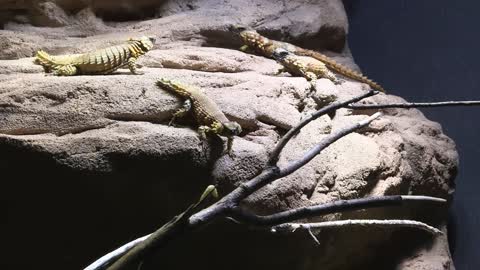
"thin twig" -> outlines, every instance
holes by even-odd
[[[323,139],[300,159],[287,164],[286,168],[271,167],[267,167],[262,173],[250,180],[242,184],[215,204],[193,215],[190,219],[190,224],[204,223],[214,217],[231,211],[240,204],[240,201],[244,199],[262,187],[272,182],[293,172],[306,164],[322,151],[324,149],[336,141],[354,131],[367,125],[380,116],[382,114],[378,112],[373,115],[363,120],[345,127],[337,131],[332,133]]]
[[[280,178],[288,175],[305,165],[321,152],[324,149],[334,142],[343,137],[356,130],[366,126],[376,119],[382,115],[379,111],[371,116],[361,121],[351,125],[332,133],[310,150],[300,159],[296,161],[290,163],[284,168],[280,168]]]
[[[375,109],[398,108],[408,108],[431,107],[440,107],[463,106],[476,106],[480,105],[480,101],[446,101],[444,102],[438,102],[416,103],[411,103],[407,102],[403,103],[378,104],[358,104],[348,105],[345,107],[352,109],[358,110]]]
[[[345,107],[350,104],[356,102],[360,101],[368,97],[378,94],[380,92],[371,90],[371,91],[343,102],[336,102],[329,105],[321,109],[306,117],[299,123],[294,127],[289,130],[280,140],[270,155],[269,159],[268,164],[272,166],[276,164],[278,160],[280,154],[283,149],[290,139],[296,134],[305,126],[312,121],[322,116],[330,113],[340,108]]]
[[[321,245],[320,242],[311,229],[307,229],[307,233],[308,232],[310,236],[314,241],[317,245]]]
[[[435,235],[439,235],[443,234],[441,231],[434,227],[429,225],[422,222],[410,220],[381,220],[362,219],[358,220],[346,220],[330,221],[314,223],[286,223],[271,227],[271,232],[292,232],[299,229],[309,230],[335,227],[358,226],[367,226],[390,227],[395,228],[402,227],[406,227],[420,229]]]
[[[394,195],[390,196],[386,196],[363,198],[348,200],[340,200],[324,204],[296,208],[273,214],[263,216],[254,214],[239,207],[232,211],[232,215],[235,220],[257,226],[270,226],[307,218],[316,217],[333,213],[339,213],[357,210],[381,207],[402,206],[408,203],[424,203],[445,204],[446,200],[440,198],[425,196],[399,195]]]

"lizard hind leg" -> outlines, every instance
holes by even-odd
[[[172,117],[168,124],[169,126],[173,125],[175,120],[178,118],[184,117],[187,114],[191,111],[192,105],[191,101],[192,100],[188,99],[186,100],[185,100],[182,106],[183,107],[179,109],[175,112],[174,112]]]
[[[78,69],[73,65],[64,65],[54,69],[53,74],[59,76],[72,76],[77,74],[78,73]]]
[[[234,137],[233,136],[229,136],[228,138],[227,136],[227,154],[231,157],[233,157],[232,146],[233,148],[233,141]]]
[[[274,75],[277,76],[281,74],[282,73],[288,71],[284,68],[286,67],[282,67],[278,69]]]
[[[131,73],[136,75],[140,75],[144,74],[144,72],[138,71],[137,68],[136,64],[137,58],[133,57],[130,57],[128,60],[127,64],[129,69]]]

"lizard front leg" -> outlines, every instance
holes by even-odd
[[[247,52],[251,49],[247,46],[249,45],[244,45],[240,47],[239,50],[243,52]]]
[[[277,76],[281,74],[282,73],[287,71],[285,67],[281,67],[281,69],[280,67],[274,75]]]
[[[145,73],[143,72],[137,71],[136,63],[137,59],[136,57],[130,57],[127,62],[129,70],[134,74],[137,75],[141,75]]]
[[[182,107],[183,108],[178,109],[173,115],[168,125],[171,126],[177,118],[182,117],[183,117],[191,110],[192,106],[191,100],[190,99],[186,99],[183,104]]]
[[[206,126],[200,126],[197,131],[201,140],[203,141],[206,140],[206,135],[209,131],[210,129],[210,127]]]
[[[215,122],[208,126],[204,126],[206,125],[201,126],[198,128],[198,132],[200,135],[200,136],[202,139],[206,139],[206,134],[209,133],[220,135],[223,129],[223,125],[219,122]]]
[[[308,67],[299,62],[294,62],[293,64],[298,73],[308,81],[310,82],[312,86],[315,86],[318,76],[310,69],[308,69]]]
[[[304,74],[303,75],[309,82],[311,86],[311,89],[315,90],[316,86],[316,83],[318,78],[316,74],[312,72],[302,70],[300,71]]]
[[[326,78],[333,82],[333,83],[337,85],[342,83],[342,81],[337,78],[327,67],[324,67],[320,69],[318,73],[319,76],[317,77],[321,77]]]
[[[227,153],[231,158],[232,156],[232,151],[233,141],[234,137],[232,136],[228,136],[227,139]]]
[[[201,139],[204,140],[206,139],[206,134],[209,133],[219,135],[221,134],[223,129],[224,129],[223,125],[219,122],[215,122],[210,126],[200,126],[198,130]],[[227,154],[232,157],[232,153],[231,151],[233,144],[233,136],[227,136]]]
[[[57,68],[53,71],[53,75],[62,76],[72,76],[77,74],[78,70],[75,66],[71,65],[65,65],[58,68]]]

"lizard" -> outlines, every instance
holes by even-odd
[[[144,36],[137,39],[129,38],[126,43],[97,50],[90,53],[53,56],[42,50],[36,53],[35,63],[43,66],[47,73],[51,72],[55,75],[61,76],[84,75],[100,75],[110,74],[120,68],[127,66],[132,73],[137,75],[144,74],[136,70],[136,63],[137,58],[152,49],[155,41],[154,37],[148,37]]]
[[[241,127],[237,122],[228,120],[224,113],[220,109],[216,103],[212,100],[198,88],[190,85],[183,84],[177,81],[162,78],[156,82],[157,86],[185,99],[183,106],[174,113],[169,124],[170,125],[174,122],[176,118],[185,116],[189,112],[191,111],[198,125],[199,125],[198,132],[202,140],[206,139],[207,134],[214,134],[227,137],[227,151],[230,155],[233,143],[233,136],[239,135],[242,131]]]
[[[281,48],[299,56],[311,57],[322,62],[328,68],[346,77],[366,84],[377,91],[386,92],[382,86],[359,73],[338,63],[331,58],[319,52],[302,48],[286,42],[283,42],[270,39],[261,35],[255,30],[242,26],[235,25],[231,29],[231,30],[238,33],[244,45],[239,49],[243,51],[248,51],[250,50],[261,55],[271,58],[273,58],[273,54],[276,49]]]
[[[277,73],[278,74],[285,71],[293,75],[305,77],[311,83],[312,87],[315,87],[317,79],[322,78],[326,78],[330,80],[335,84],[339,84],[340,82],[334,74],[328,69],[324,63],[314,58],[303,56],[299,56],[292,53],[282,48],[278,48],[273,51],[272,57],[283,66]]]

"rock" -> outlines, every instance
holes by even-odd
[[[53,2],[50,2],[41,2],[36,4],[32,10],[31,19],[33,24],[36,25],[52,27],[66,26],[70,23],[70,19],[63,9],[59,7]]]
[[[454,270],[455,268],[451,260],[447,259],[451,256],[449,252],[448,245],[447,236],[441,236],[435,239],[430,247],[420,247],[413,251],[414,255],[405,258],[397,265],[398,269],[413,270],[425,270],[446,269],[450,269]],[[446,226],[442,226],[443,231],[446,235]]]
[[[0,14],[11,14],[0,35],[0,58],[13,60],[0,60],[0,157],[4,187],[0,192],[7,218],[5,230],[11,232],[4,243],[11,248],[2,268],[80,268],[119,245],[154,230],[197,198],[207,184],[217,183],[222,195],[257,174],[265,165],[268,155],[281,136],[304,116],[336,100],[344,100],[367,91],[366,85],[346,79],[341,85],[335,85],[325,79],[318,80],[316,92],[310,94],[309,83],[304,79],[285,74],[273,76],[279,66],[274,60],[237,51],[239,42],[227,27],[239,23],[251,24],[269,36],[294,42],[305,47],[335,50],[327,54],[356,70],[345,44],[347,22],[341,1],[250,1],[248,5],[239,1],[224,1],[221,7],[214,0],[168,1],[159,4],[155,1],[60,1],[38,2],[44,9],[41,17],[35,17],[28,1],[8,1],[0,10]],[[262,214],[343,199],[396,194],[419,194],[448,198],[452,195],[458,159],[453,141],[443,134],[439,124],[429,121],[417,110],[391,109],[369,126],[339,140],[298,171],[265,187],[248,198],[244,206]],[[374,268],[386,261],[396,263],[382,269],[453,269],[445,236],[433,238],[420,232],[371,228],[340,230],[331,229],[316,233],[322,245],[318,246],[306,234],[274,235],[262,230],[254,230],[226,221],[219,221],[192,236],[179,239],[168,249],[145,261],[142,269],[172,268],[177,269],[203,268],[228,269],[343,269]],[[154,49],[139,60],[145,75],[136,76],[123,69],[110,76],[57,77],[46,74],[30,57],[40,48],[54,54],[83,52],[123,42],[127,37],[154,34],[158,42]],[[181,106],[181,99],[155,86],[154,82],[162,77],[179,80],[199,87],[218,104],[228,118],[241,124],[244,130],[234,141],[232,156],[224,155],[226,139],[213,137],[204,142],[197,136],[195,123],[187,118],[173,126],[167,125],[173,112]],[[333,115],[323,116],[304,128],[286,147],[280,158],[280,164],[285,165],[301,156],[324,137],[348,124],[362,120],[374,112],[340,109]],[[441,226],[447,209],[421,206],[378,209],[318,217],[318,220],[357,218],[413,218]],[[402,102],[401,97],[379,94],[365,102]],[[26,261],[24,250],[26,244],[32,252]],[[139,21],[118,22],[132,19]]]
[[[47,28],[27,26],[20,24],[10,16],[5,16],[4,29],[9,31],[2,31],[0,48],[5,47],[16,51],[0,50],[0,59],[12,59],[33,56],[34,52],[40,49],[55,53],[76,53],[104,46],[106,42],[122,41],[134,34],[136,36],[145,35],[156,35],[158,47],[175,48],[178,44],[226,47],[232,48],[238,45],[239,40],[228,30],[230,25],[239,23],[258,26],[261,32],[269,33],[277,37],[285,37],[289,41],[309,43],[309,47],[317,49],[330,49],[340,53],[344,47],[347,28],[347,19],[341,1],[323,1],[313,4],[305,0],[300,0],[283,5],[276,1],[267,2],[258,0],[251,1],[249,5],[233,0],[223,1],[220,9],[216,0],[204,0],[166,1],[161,3],[149,0],[93,1],[54,0],[41,4],[63,7],[69,16],[70,24],[65,27]],[[52,26],[51,21],[56,21],[55,25],[61,25],[60,21],[67,20],[63,14],[53,12],[43,15],[49,19],[35,20],[38,13],[31,0],[10,3],[0,8],[0,13],[23,12],[26,21],[39,23],[35,26]],[[90,15],[86,24],[84,18],[85,9],[101,18],[94,21]],[[135,23],[116,22],[121,19],[150,19]],[[289,18],[301,23],[294,24],[284,18]],[[155,12],[158,19],[151,19],[155,15],[151,12]],[[101,19],[109,22],[106,27]],[[82,38],[80,43],[78,37]],[[16,41],[20,38],[21,42]]]

